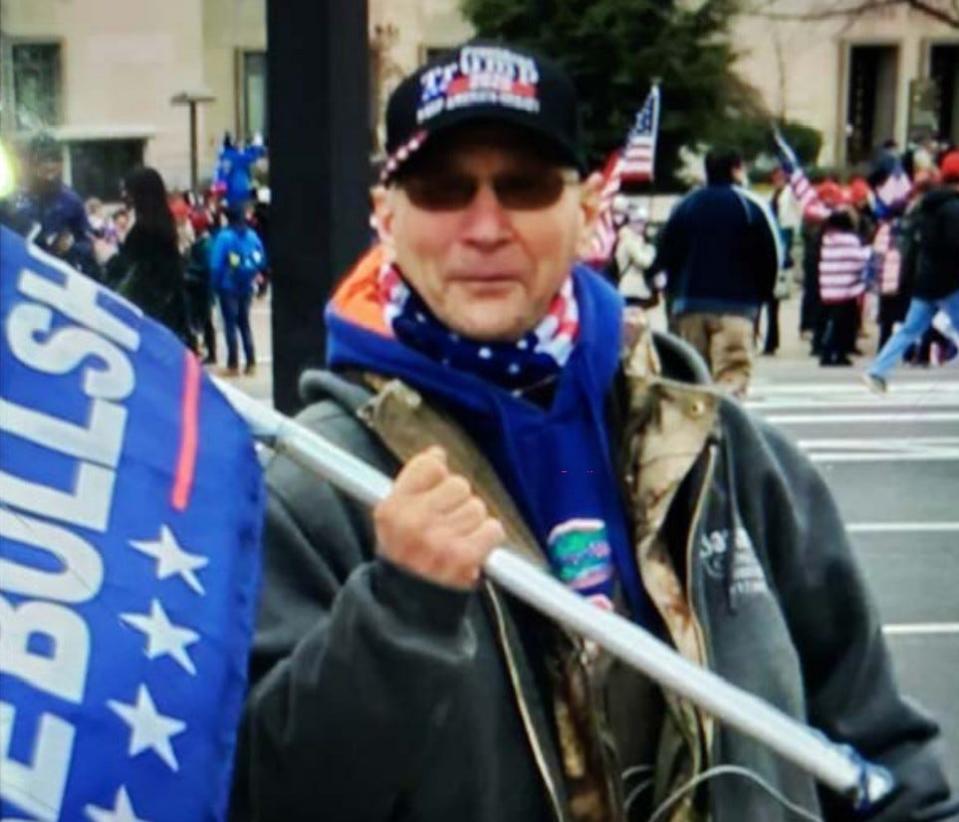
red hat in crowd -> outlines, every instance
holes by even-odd
[[[848,195],[852,205],[859,206],[868,202],[870,194],[870,188],[868,183],[863,177],[856,177],[849,182],[848,189]]]
[[[210,228],[210,218],[204,210],[196,209],[191,211],[189,217],[194,233],[198,236]]]
[[[842,189],[835,181],[827,180],[817,185],[816,190],[819,197],[828,207],[836,207],[845,203],[846,198]]]
[[[940,167],[943,182],[950,183],[959,182],[959,150],[953,150],[946,154],[942,159]]]
[[[177,195],[170,198],[169,203],[170,210],[177,221],[185,221],[188,217],[189,211],[189,207],[182,197]]]

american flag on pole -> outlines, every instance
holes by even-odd
[[[820,198],[816,190],[808,180],[799,162],[797,155],[785,139],[778,128],[773,128],[773,134],[779,160],[782,168],[788,177],[793,192],[799,204],[804,220],[809,220],[813,222],[822,222],[833,212]]]
[[[875,187],[875,194],[878,201],[876,205],[881,216],[886,216],[891,212],[905,206],[912,193],[912,183],[901,163],[897,160],[884,181]]]
[[[612,153],[608,159],[603,171],[603,185],[600,196],[600,207],[590,244],[589,253],[586,261],[594,267],[603,267],[611,257],[616,239],[616,231],[613,221],[613,201],[623,182],[639,182],[652,181],[654,177],[655,146],[659,121],[660,94],[658,85],[653,85],[629,132],[624,147]]]
[[[613,201],[620,188],[622,159],[621,153],[618,149],[609,156],[603,170],[603,184],[600,194],[600,204],[586,262],[596,268],[602,268],[610,258],[615,244],[616,232],[613,220]]]
[[[643,106],[637,114],[633,127],[628,134],[626,143],[622,153],[621,176],[624,182],[641,182],[652,181],[654,177],[655,148],[658,129],[660,101],[659,87],[654,85],[647,96]]]

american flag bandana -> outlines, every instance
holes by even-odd
[[[380,270],[378,282],[384,320],[400,341],[445,366],[474,374],[517,393],[555,377],[565,365],[573,351],[579,333],[579,313],[572,276],[568,276],[551,303],[548,312],[538,325],[514,342],[483,342],[466,339],[445,327],[433,314],[419,295],[406,283],[397,267],[387,262]]]

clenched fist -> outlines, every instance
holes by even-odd
[[[473,493],[466,479],[449,471],[444,450],[434,445],[417,455],[405,465],[395,480],[392,492],[374,508],[374,523],[380,554],[397,565],[441,585],[464,589],[475,585],[487,555],[506,540],[500,521],[490,516],[483,501]]]

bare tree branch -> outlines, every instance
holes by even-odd
[[[944,23],[950,27],[959,30],[959,0],[952,0],[948,7],[944,4],[939,5],[933,0],[863,0],[857,3],[826,9],[796,13],[770,11],[775,0],[762,8],[752,10],[744,9],[741,13],[748,16],[756,16],[772,20],[787,21],[821,21],[831,19],[856,17],[876,10],[898,6],[905,6],[929,17]]]

